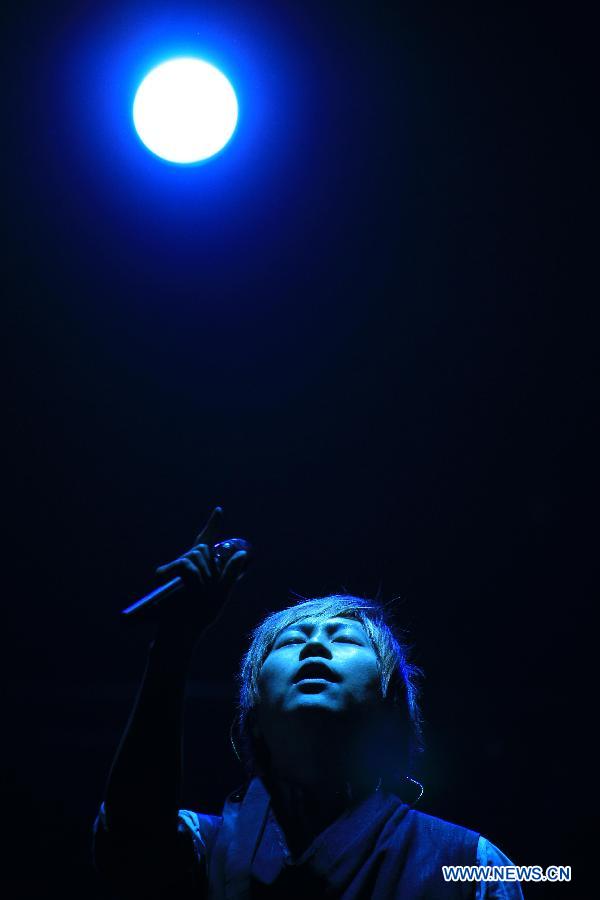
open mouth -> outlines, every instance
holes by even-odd
[[[301,682],[323,682],[321,681],[332,682],[339,681],[339,676],[324,663],[316,661],[312,661],[302,665],[299,669],[294,677],[294,683],[297,684]]]

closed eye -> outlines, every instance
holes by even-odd
[[[363,646],[362,642],[356,639],[354,639],[348,636],[341,635],[333,638],[334,642],[350,643],[359,646]],[[285,646],[301,643],[303,642],[303,639],[299,637],[293,637],[289,638],[278,645],[278,648],[287,647]]]

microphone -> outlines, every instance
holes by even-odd
[[[177,576],[149,593],[120,612],[121,618],[129,621],[143,618],[144,614],[154,610],[169,596],[182,590],[184,586],[183,578]],[[249,542],[242,538],[231,538],[213,545],[213,555],[218,568],[222,572],[229,559],[237,552],[242,550],[248,553],[252,550]]]

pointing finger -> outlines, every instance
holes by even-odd
[[[218,533],[221,527],[223,515],[223,511],[221,507],[217,505],[213,510],[207,522],[202,530],[196,537],[194,541],[194,546],[198,544],[207,544],[212,547],[217,541]]]

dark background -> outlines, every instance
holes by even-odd
[[[426,785],[420,809],[484,832],[517,863],[573,865],[572,885],[525,886],[526,896],[584,896],[578,848],[592,821],[581,754],[580,645],[589,597],[583,576],[594,544],[586,527],[593,414],[591,399],[593,296],[585,277],[589,103],[584,98],[587,23],[545,5],[260,1],[226,3],[22,3],[13,11],[3,51],[6,116],[3,141],[6,209],[5,406],[7,561],[2,657],[8,664],[4,709],[3,818],[16,842],[9,856],[7,897],[103,897],[90,865],[90,831],[111,759],[143,669],[148,634],[121,631],[118,610],[153,586],[153,568],[186,550],[214,504],[224,505],[228,533],[248,536],[256,548],[255,563],[211,640],[198,648],[188,709],[186,806],[217,814],[241,775],[227,739],[235,702],[233,676],[249,631],[265,612],[287,606],[290,588],[308,597],[343,589],[398,600],[398,619],[408,630],[425,678],[426,751],[416,773]],[[201,167],[166,166],[143,149],[129,125],[131,99],[142,75],[163,55],[181,51],[213,54],[240,92],[241,116],[236,136],[221,156]]]

